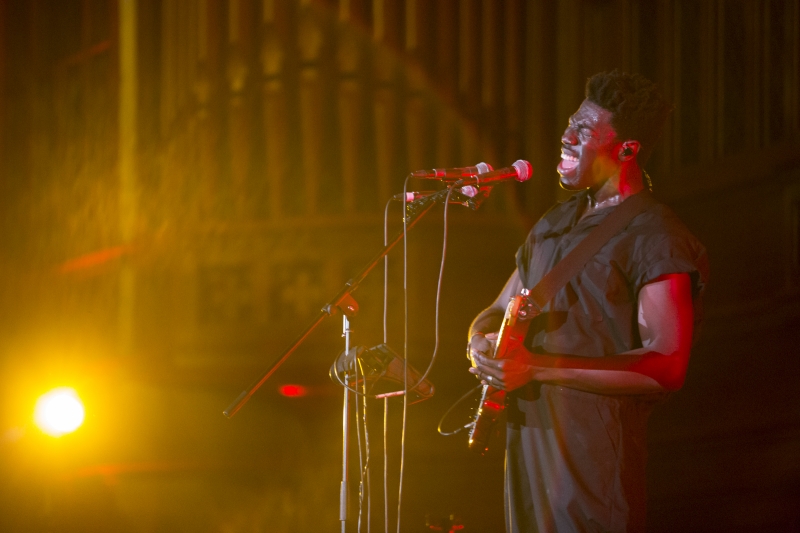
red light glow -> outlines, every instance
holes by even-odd
[[[307,389],[301,385],[291,384],[286,384],[279,387],[279,393],[286,397],[292,398],[301,397],[307,395]]]
[[[483,405],[488,408],[492,409],[493,410],[501,410],[505,407],[493,401],[486,400]]]

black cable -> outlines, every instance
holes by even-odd
[[[384,402],[383,453],[384,464],[383,476],[384,510],[385,533],[389,533],[389,507],[388,482],[388,397],[383,397]],[[389,258],[387,253],[384,257],[383,331],[383,340],[384,344],[388,344],[388,286],[389,268],[388,263]],[[405,216],[407,199],[406,191],[408,179],[408,176],[404,184],[403,203],[402,201],[403,217],[404,249],[406,243],[405,238],[407,229]],[[388,216],[389,210],[392,200],[388,200],[384,212],[384,246],[388,246]],[[384,369],[378,379],[386,373],[387,369]]]
[[[359,474],[358,507],[357,532],[361,533],[361,525],[363,504],[364,472],[364,461],[362,445],[360,420],[359,413],[359,396],[354,396],[355,410],[356,431],[359,465]],[[358,384],[359,370],[363,370],[360,363],[356,358],[355,365],[355,383],[357,388]],[[362,387],[366,386],[365,379]]]
[[[443,276],[447,250],[448,226],[448,209],[450,197],[458,183],[456,183],[448,189],[444,202],[443,236],[442,253],[436,294],[435,307],[435,343],[433,352],[430,363],[420,378],[409,390],[414,390],[422,383],[423,383],[432,369],[438,355],[439,341],[439,327],[441,292],[443,281]]]
[[[388,448],[387,444],[388,440],[387,432],[388,416],[388,397],[384,397],[383,456],[383,484],[385,533],[389,533],[388,496]],[[387,254],[384,258],[384,277],[383,322],[383,340],[384,344],[388,344],[388,329],[387,325],[388,305],[388,279],[389,271]],[[388,200],[384,212],[384,247],[388,246],[388,216],[391,200]],[[405,201],[402,208],[405,209]]]
[[[336,359],[329,369],[329,378],[358,396],[361,396],[363,393],[352,387],[344,382],[336,367],[336,364],[338,360],[338,355]],[[382,375],[378,377],[382,377],[383,373]]]
[[[404,338],[403,343],[404,349],[404,384],[403,407],[401,438],[401,451],[399,475],[398,490],[397,519],[397,533],[401,533],[401,513],[404,471],[405,447],[407,415],[408,401],[408,288],[407,284],[408,276],[407,216],[406,218],[407,192],[407,187],[411,174],[409,174],[404,181],[403,192],[403,292],[404,314]]]
[[[363,405],[363,418],[364,434],[366,457],[363,476],[366,480],[366,484],[365,488],[367,500],[367,533],[370,533],[371,529],[371,481],[370,476],[371,472],[370,467],[370,455],[369,434],[367,414],[366,380],[365,378],[363,388],[365,393],[362,397]]]
[[[408,203],[407,189],[410,174],[404,182],[403,193],[403,291],[404,313],[404,366],[403,413],[401,437],[401,454],[398,490],[397,531],[400,533],[404,470],[406,429],[407,425],[408,393],[420,387],[431,371],[436,360],[440,343],[440,313],[441,293],[447,249],[448,225],[448,209],[450,198],[458,184],[448,187],[444,202],[444,213],[442,254],[437,285],[435,309],[435,344],[430,363],[418,381],[410,388],[408,381],[408,275],[407,208]],[[367,419],[367,398],[375,398],[366,392],[366,377],[356,355],[355,368],[355,388],[344,382],[337,369],[338,356],[330,368],[329,376],[341,385],[356,395],[356,416],[360,469],[360,477],[358,531],[361,531],[365,477],[369,485],[369,453]],[[384,396],[384,496],[386,529],[388,533],[388,474],[387,461],[388,457],[387,438],[388,398]],[[388,254],[384,259],[383,341],[387,343],[388,331],[387,323],[388,307]],[[363,456],[358,403],[359,395],[363,402],[364,445],[366,449]],[[384,247],[388,241],[388,212],[391,201],[388,201],[384,213]],[[362,370],[363,381],[362,392],[358,390],[358,369]],[[367,493],[368,511],[368,531],[370,527],[371,498]],[[457,405],[474,391],[470,391],[447,411],[442,420]],[[378,379],[386,373],[385,368]],[[470,426],[457,430],[454,434]],[[441,434],[441,421],[438,430]]]
[[[451,436],[459,433],[464,430],[474,426],[474,421],[461,427],[454,431],[450,432],[446,432],[442,431],[442,425],[449,414],[459,405],[465,400],[481,389],[484,385],[479,384],[460,397],[456,402],[451,405],[441,418],[437,427],[437,432],[444,436]]]
[[[404,216],[404,304],[405,320],[404,355],[405,361],[403,423],[401,446],[401,460],[398,503],[397,532],[400,533],[400,518],[403,480],[407,406],[408,406],[408,392],[417,388],[425,380],[432,369],[437,357],[440,342],[439,329],[441,293],[444,269],[447,251],[448,223],[448,210],[450,198],[458,182],[448,188],[444,201],[443,234],[442,255],[437,286],[435,309],[435,344],[430,363],[418,381],[412,386],[408,387],[408,311],[407,288],[407,252],[406,229],[406,217]],[[404,184],[403,199],[407,198],[407,190],[408,176]],[[404,201],[404,215],[405,213],[405,199]]]
[[[388,253],[384,257],[384,279],[383,302],[383,343],[388,344],[387,322],[388,310],[388,277],[389,273],[388,260]],[[388,216],[389,210],[392,200],[388,200],[386,204],[384,212],[384,247],[388,246]]]

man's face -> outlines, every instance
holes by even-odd
[[[597,189],[618,171],[620,162],[615,152],[620,143],[616,139],[616,133],[611,124],[612,113],[585,99],[580,107],[569,119],[569,124],[562,137],[562,156],[557,168],[561,186],[568,190],[582,190],[588,188]]]

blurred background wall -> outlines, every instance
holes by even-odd
[[[657,82],[676,107],[661,145],[648,167],[658,197],[673,207],[708,248],[712,266],[703,334],[695,350],[685,387],[657,411],[651,422],[650,527],[652,531],[787,531],[800,529],[800,399],[795,387],[800,378],[800,2],[796,0],[122,0],[0,0],[0,396],[0,525],[4,531],[336,531],[341,445],[341,390],[327,378],[328,366],[343,347],[339,317],[327,321],[231,421],[220,413],[302,330],[324,304],[382,247],[384,205],[414,169],[532,161],[536,174],[528,183],[499,185],[478,212],[452,206],[442,300],[439,356],[431,376],[438,393],[408,410],[402,531],[425,531],[425,517],[459,516],[469,532],[502,530],[502,440],[483,458],[468,455],[464,436],[441,438],[435,426],[447,407],[474,384],[463,355],[466,330],[473,316],[491,302],[514,267],[514,252],[538,217],[565,194],[556,186],[560,136],[590,74],[614,68],[642,73]],[[440,207],[409,234],[409,361],[425,369],[433,352],[435,289],[443,239]],[[87,410],[84,426],[55,440],[29,424],[37,396],[60,384],[76,388]],[[353,321],[354,343],[370,347],[382,341],[383,272],[378,267],[355,294],[362,311]],[[383,403],[369,402],[373,527],[382,527]],[[402,261],[396,250],[389,261],[388,342],[402,353]],[[390,519],[395,520],[402,401],[389,403]],[[390,234],[400,230],[400,206],[389,208]],[[284,396],[281,385],[302,384],[306,396]]]

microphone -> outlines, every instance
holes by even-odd
[[[517,160],[512,166],[464,178],[458,181],[463,186],[476,185],[481,186],[513,179],[519,182],[527,181],[532,176],[533,172],[532,166],[528,161],[522,160]]]
[[[416,178],[433,179],[437,179],[443,181],[456,181],[460,179],[474,176],[493,171],[491,165],[482,162],[473,167],[468,167],[422,170],[414,171],[410,173],[410,177]]]
[[[419,199],[428,197],[435,194],[443,192],[440,190],[436,191],[420,191],[406,192],[405,197],[405,202],[412,202]],[[455,195],[461,195],[468,198],[474,198],[480,191],[478,187],[468,185],[454,190]],[[392,200],[403,201],[404,198],[403,193],[398,193],[391,197]],[[453,202],[457,204],[462,202]]]

